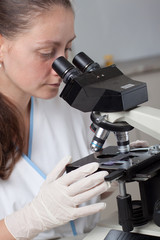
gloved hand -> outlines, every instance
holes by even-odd
[[[149,143],[147,141],[143,140],[137,140],[135,141],[130,143],[130,148],[144,148],[149,147]]]
[[[65,166],[71,161],[71,157],[67,157],[62,159],[55,169],[50,173],[45,181],[42,185],[38,194],[33,200],[32,202],[20,210],[10,215],[5,218],[5,223],[10,233],[17,239],[30,239],[42,232],[64,224],[71,220],[88,215],[97,213],[99,211],[105,208],[105,203],[102,202],[82,207],[77,207],[82,203],[87,201],[93,197],[101,194],[108,189],[108,184],[104,181],[104,177],[107,175],[107,171],[102,171],[94,173],[98,168],[98,163],[94,162],[81,167],[67,174],[62,175],[65,171]]]
[[[101,194],[101,199],[103,200],[111,196],[118,188],[118,186],[119,186],[117,181],[112,181],[114,182],[109,183],[111,182],[108,182],[108,190],[105,192]]]

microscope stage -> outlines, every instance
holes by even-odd
[[[148,152],[150,151],[146,150],[143,150],[139,149],[139,151],[130,151],[129,153],[125,153],[123,154],[118,152],[118,148],[115,146],[111,146],[106,148],[105,148],[100,152],[94,153],[77,161],[70,164],[66,167],[67,172],[71,171],[75,169],[88,163],[95,162],[99,162],[100,166],[98,170],[99,171],[105,170],[109,172],[109,175],[106,176],[106,181],[109,181],[121,178],[121,177],[125,177],[125,180],[128,181],[135,180],[139,179],[143,181],[146,180],[151,177],[160,169],[160,165],[159,161],[160,157],[160,153],[154,154]]]

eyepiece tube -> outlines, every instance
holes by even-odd
[[[62,78],[63,78],[63,77],[67,71],[68,71],[73,68],[75,67],[66,59],[62,56],[58,58],[53,62],[52,67],[58,75]]]
[[[76,76],[78,76],[80,74],[79,70],[74,67],[67,59],[62,56],[58,58],[53,62],[52,67],[57,74],[62,78],[64,83],[66,83],[72,79]]]
[[[100,68],[100,67],[98,63],[96,63],[83,52],[81,52],[75,56],[73,60],[73,64],[82,72],[90,72]]]

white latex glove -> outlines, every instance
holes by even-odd
[[[105,192],[101,194],[101,198],[102,200],[108,198],[109,197],[117,190],[118,186],[119,186],[117,181],[113,181],[115,182],[110,182],[112,183],[108,182],[108,190]]]
[[[145,148],[149,147],[149,143],[147,141],[143,140],[137,140],[135,141],[130,143],[130,147],[133,148]]]
[[[62,159],[56,167],[48,176],[46,180],[42,185],[38,194],[33,200],[32,202],[20,210],[10,215],[5,218],[5,223],[9,231],[14,237],[16,239],[31,239],[37,235],[41,232],[45,231],[66,223],[71,220],[88,215],[94,214],[101,210],[105,208],[105,203],[102,202],[82,207],[78,207],[80,204],[89,200],[93,197],[101,194],[108,189],[108,184],[104,181],[104,177],[107,175],[107,171],[102,171],[94,173],[98,168],[98,163],[91,163],[81,167],[67,174],[62,175],[65,171],[65,167],[71,161],[71,157],[67,157]]]

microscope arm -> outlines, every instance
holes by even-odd
[[[158,109],[146,106],[138,106],[138,107],[133,109],[133,110],[119,112],[107,113],[101,113],[101,115],[106,115],[107,121],[111,122],[112,123],[125,121],[126,122],[132,126],[159,140],[160,140],[160,109]]]

